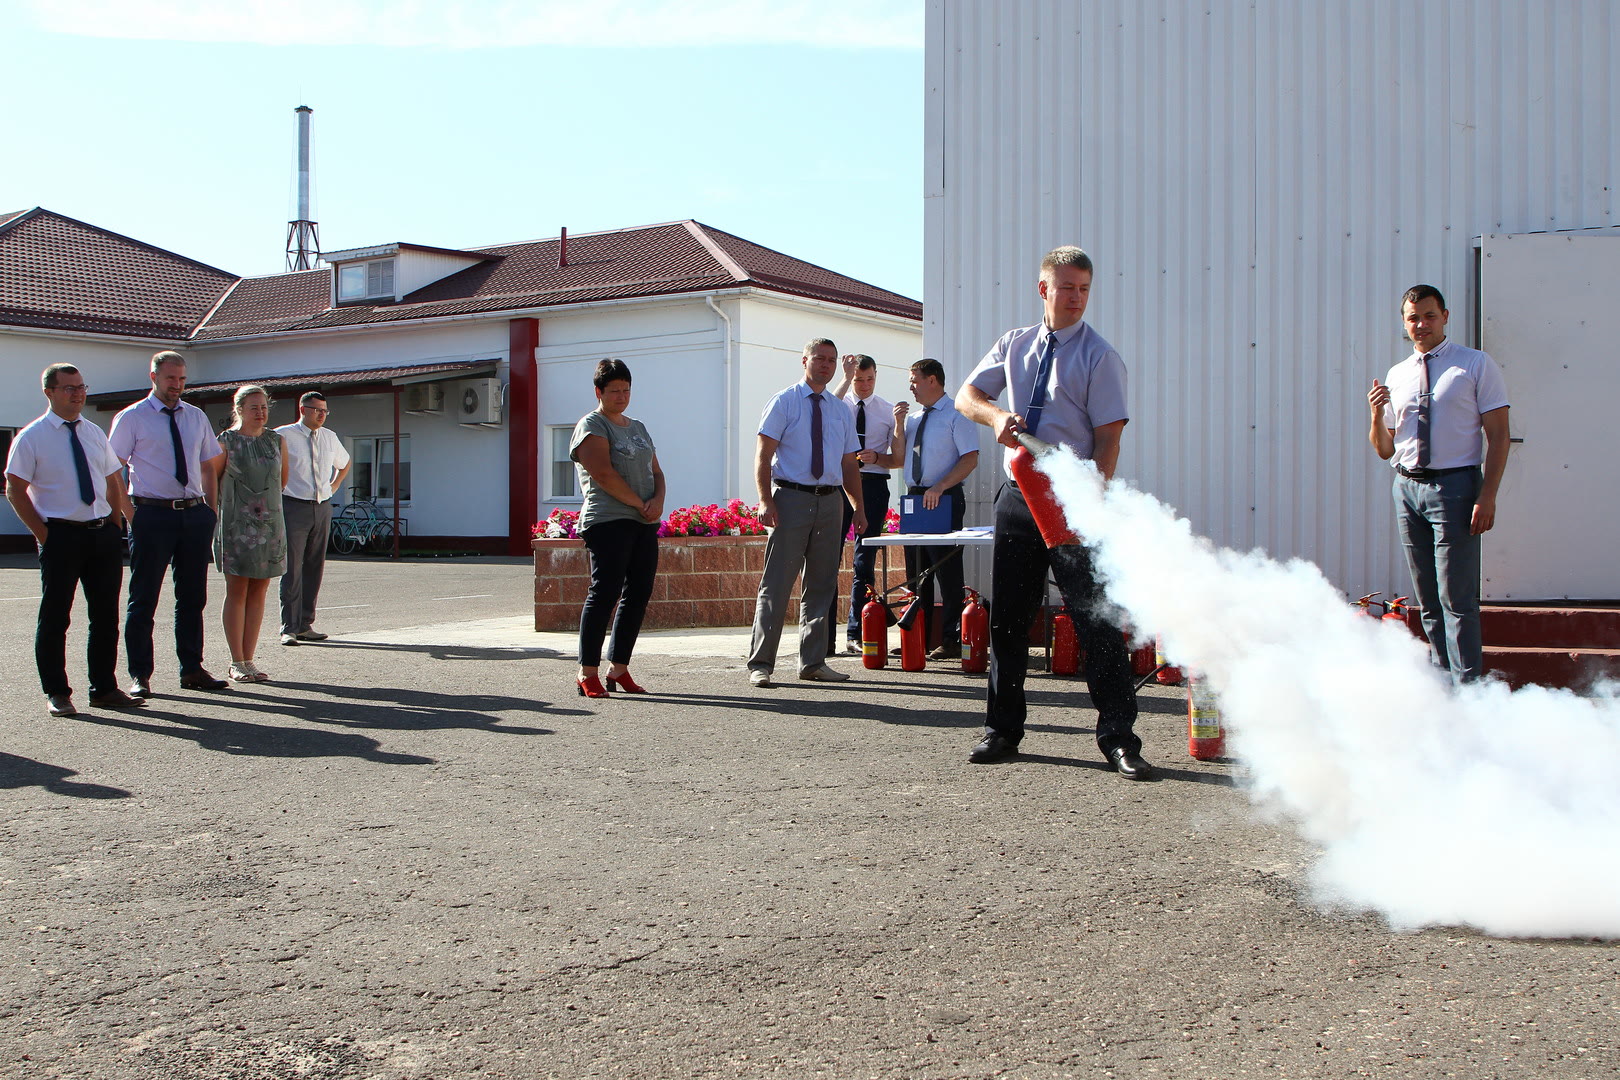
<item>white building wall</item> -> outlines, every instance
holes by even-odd
[[[1132,422],[1125,437],[1120,474],[1175,505],[1218,543],[1311,559],[1348,592],[1403,589],[1407,577],[1394,537],[1387,468],[1366,447],[1366,388],[1405,352],[1396,305],[1405,287],[1425,280],[1448,294],[1454,339],[1475,343],[1475,239],[1480,233],[1613,228],[1619,109],[1611,63],[1620,52],[1620,10],[1604,0],[1442,0],[1323,5],[1277,0],[1190,6],[1175,0],[1022,0],[1014,5],[927,1],[925,346],[958,381],[1003,329],[1039,320],[1034,284],[1040,254],[1061,242],[1084,245],[1098,263],[1088,320],[1118,347],[1131,373]]]

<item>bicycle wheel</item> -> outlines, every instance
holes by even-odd
[[[385,519],[374,525],[366,543],[366,549],[372,553],[382,555],[392,554],[394,543],[395,532],[392,521]]]
[[[352,554],[358,545],[356,536],[348,522],[334,522],[331,545],[338,554]]]

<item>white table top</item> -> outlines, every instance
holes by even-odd
[[[986,546],[994,543],[993,526],[975,526],[948,533],[908,534],[901,533],[876,535],[862,540],[862,545],[875,547],[896,546]]]

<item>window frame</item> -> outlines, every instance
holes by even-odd
[[[548,439],[546,481],[546,502],[570,504],[582,504],[584,496],[578,478],[577,465],[567,454],[567,448],[572,439],[575,424],[561,425],[548,425]],[[569,493],[558,493],[559,468],[565,465],[567,470]],[[560,460],[557,455],[560,449],[564,455]],[[558,443],[559,433],[562,437],[561,448]]]
[[[382,451],[385,446],[392,447],[394,437],[391,433],[355,436],[350,439],[353,467],[350,472],[348,488],[350,501],[365,499],[381,505],[393,506],[393,497],[379,494],[383,463]],[[411,434],[403,431],[399,436],[403,452],[400,459],[403,494],[398,504],[402,508],[410,507],[414,491],[414,478],[411,468]],[[369,491],[363,492],[359,489],[363,466],[367,478]]]

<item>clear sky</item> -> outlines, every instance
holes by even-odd
[[[46,207],[241,275],[282,271],[286,223],[295,216],[295,106],[314,108],[314,215],[328,251],[394,241],[463,248],[690,218],[918,299],[922,299],[922,5],[920,0],[687,0],[437,0],[0,0],[7,49],[0,80],[9,131],[0,184],[0,212]]]

